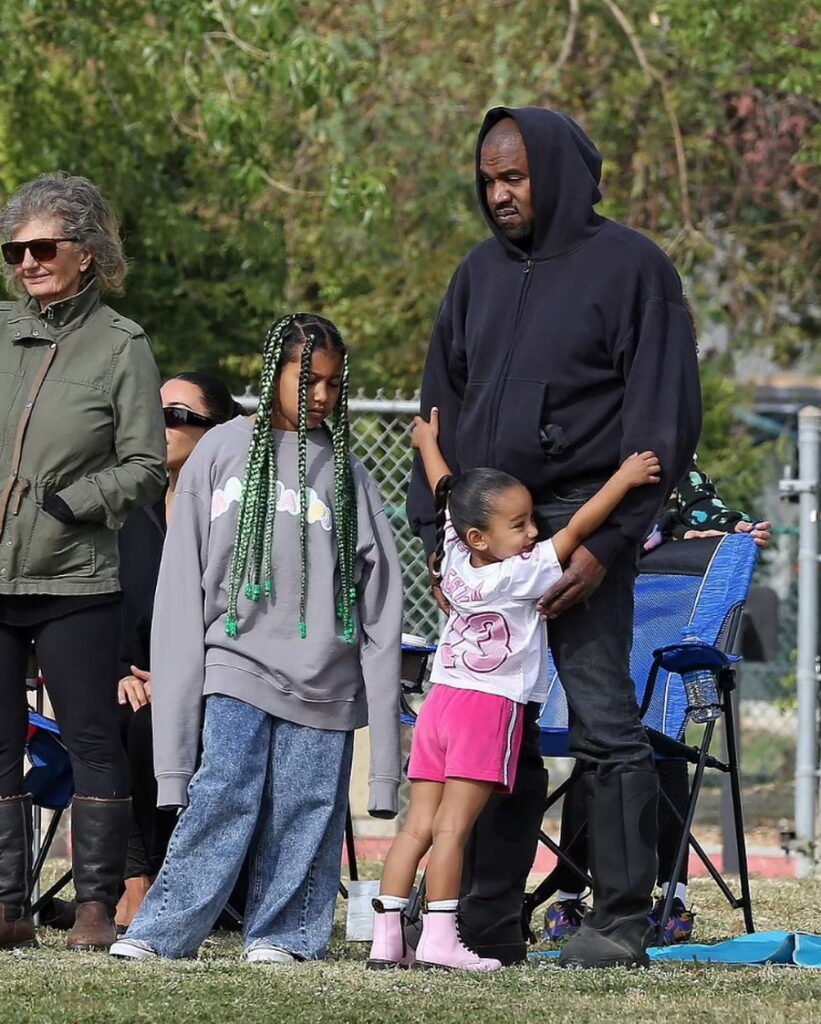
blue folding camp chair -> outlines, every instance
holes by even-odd
[[[59,727],[55,721],[30,708],[28,716],[29,723],[26,747],[27,756],[31,765],[24,778],[25,791],[32,794],[35,812],[38,816],[35,831],[34,856],[30,897],[36,893],[44,864],[53,843],[63,814],[70,804],[74,793],[74,784],[68,752],[61,740]],[[44,894],[33,901],[32,912],[36,914],[70,881],[72,874],[69,870]],[[52,810],[53,814],[45,837],[41,837],[38,809]]]
[[[695,540],[664,545],[642,558],[636,585],[634,629],[631,668],[642,718],[657,758],[679,758],[695,765],[687,809],[683,816],[671,808],[682,824],[682,835],[658,930],[660,938],[671,911],[675,890],[690,846],[697,854],[733,908],[742,909],[747,932],[754,932],[747,863],[736,746],[736,727],[731,694],[735,687],[733,666],[744,606],[759,552],[749,535],[733,534],[715,540]],[[737,898],[690,831],[705,769],[715,769],[729,776],[738,856],[741,896]],[[681,742],[690,714],[680,672],[700,668],[711,670],[716,678],[728,750],[726,763],[709,753],[716,721],[707,724],[697,747]],[[543,755],[568,756],[568,707],[558,676],[551,660],[548,698],[540,719]],[[529,921],[534,909],[556,891],[550,875],[526,898],[524,920]],[[540,839],[589,886],[592,881],[544,831]],[[575,783],[583,766],[577,765],[570,777],[549,796],[550,807]],[[679,642],[683,626],[690,626],[703,643],[683,645]]]

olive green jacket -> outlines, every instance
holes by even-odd
[[[92,595],[119,590],[116,532],[132,509],[159,496],[166,478],[164,425],[159,394],[160,380],[147,337],[139,326],[102,303],[93,280],[79,294],[41,309],[33,299],[0,303],[0,594]],[[75,520],[66,524],[43,509],[43,501],[57,495]]]

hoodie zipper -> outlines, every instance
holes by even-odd
[[[495,466],[494,458],[502,393],[504,389],[508,372],[518,340],[518,333],[522,312],[532,276],[533,259],[528,258],[523,269],[523,280],[520,289],[509,347],[499,375],[491,407],[492,411],[487,446],[486,466]]]

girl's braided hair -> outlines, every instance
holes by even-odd
[[[326,350],[344,357],[340,393],[334,410],[329,431],[333,446],[334,480],[334,524],[341,589],[337,611],[346,640],[352,644],[355,636],[357,507],[350,453],[350,428],[348,411],[349,365],[347,348],[335,324],[321,316],[298,312],[277,320],[268,331],[263,348],[263,365],[259,388],[259,402],[247,458],[245,478],[230,566],[226,632],[232,638],[239,636],[238,598],[243,581],[245,596],[252,601],[275,596],[272,554],[277,500],[277,474],[276,445],[271,423],[278,378],[282,365],[300,358],[298,413],[298,474],[301,563],[299,634],[304,639],[308,633],[306,623],[308,576],[307,396],[313,351]]]
[[[439,579],[444,551],[446,516],[449,507],[452,525],[459,538],[466,543],[467,532],[471,527],[484,531],[489,528],[491,518],[495,510],[496,498],[505,491],[521,484],[516,478],[499,470],[487,468],[476,468],[468,471],[459,477],[445,476],[438,481],[435,491],[435,509],[436,543],[432,568],[433,576]]]

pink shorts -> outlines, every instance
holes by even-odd
[[[414,729],[408,773],[409,779],[442,782],[452,777],[494,782],[502,792],[510,792],[514,784],[523,728],[523,705],[502,696],[436,684],[425,699]]]

